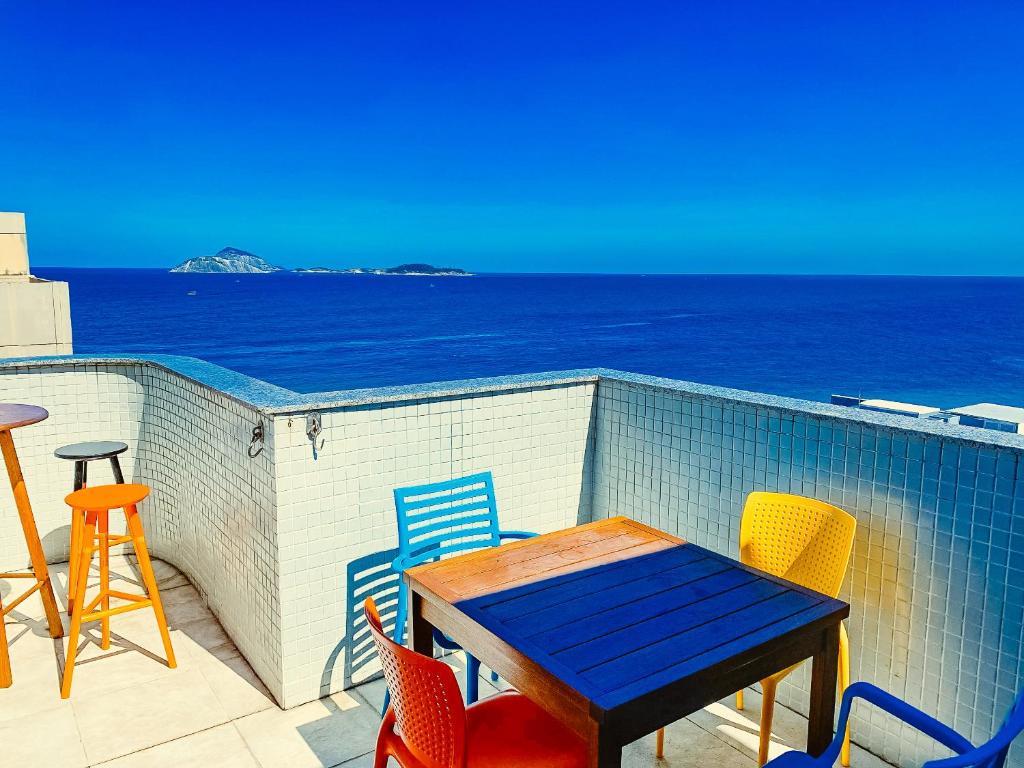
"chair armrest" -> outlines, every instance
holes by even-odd
[[[539,534],[531,532],[517,531],[499,531],[499,537],[502,539],[526,539],[538,536]]]
[[[843,696],[836,737],[820,758],[823,764],[832,765],[839,756],[851,711],[853,701],[858,698],[870,703],[918,730],[955,752],[961,755],[974,749],[974,745],[960,734],[931,716],[875,686],[865,682],[857,682],[848,687]],[[931,768],[957,768],[958,764],[935,765]]]

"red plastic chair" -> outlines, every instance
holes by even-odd
[[[466,707],[453,670],[443,662],[416,653],[399,645],[384,634],[376,606],[372,599],[366,599],[364,609],[392,696],[378,735],[374,768],[386,768],[389,758],[394,758],[402,768],[580,768],[586,764],[586,749],[583,741],[523,695],[507,691]]]

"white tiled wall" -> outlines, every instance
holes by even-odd
[[[284,704],[290,707],[340,688],[344,658],[338,654],[345,618],[340,597],[345,594],[346,565],[353,559],[397,545],[392,489],[401,486],[443,480],[485,470],[493,473],[502,528],[543,532],[577,524],[585,498],[584,470],[594,388],[593,383],[568,385],[349,408],[323,413],[323,445],[318,445],[315,457],[303,417],[279,417],[275,422],[280,555],[281,613],[285,677]]]
[[[578,383],[326,410],[321,415],[324,432],[315,450],[306,435],[306,415],[268,417],[211,388],[153,365],[96,365],[77,363],[0,369],[0,400],[32,402],[50,409],[51,419],[16,433],[39,528],[52,562],[67,558],[68,514],[63,498],[71,489],[73,465],[53,458],[52,449],[69,442],[103,439],[123,440],[131,446],[122,463],[127,480],[149,484],[153,493],[140,507],[152,553],[177,565],[196,585],[244,655],[283,706],[290,707],[340,689],[343,681],[346,569],[352,559],[394,546],[397,537],[391,489],[490,469],[494,474],[500,521],[505,528],[543,532],[569,526],[590,514],[586,459],[594,383]],[[0,569],[25,565],[24,545],[11,499],[0,492]],[[246,457],[251,429],[260,418],[265,419],[266,447],[256,459]],[[111,481],[107,464],[91,464],[90,483]]]
[[[0,369],[0,401],[25,402],[47,407],[51,415],[45,422],[15,430],[14,435],[44,548],[51,562],[68,559],[69,510],[62,498],[73,489],[73,463],[53,458],[53,449],[68,443],[89,440],[121,440],[130,446],[120,460],[126,480],[150,485],[152,494],[140,507],[151,553],[180,567],[202,593],[236,643],[270,689],[278,695],[282,686],[276,556],[276,529],[272,431],[268,430],[267,449],[254,461],[245,456],[249,433],[260,414],[217,392],[151,365],[96,365],[79,363]],[[0,570],[25,567],[27,560],[23,536],[9,491],[0,490]],[[113,481],[108,462],[91,462],[89,484]]]
[[[750,490],[773,490],[811,496],[834,503],[857,516],[858,530],[843,598],[851,602],[852,679],[871,681],[952,725],[977,743],[993,735],[1024,681],[1024,641],[1024,456],[1021,451],[902,431],[601,378],[595,412],[592,502],[595,519],[622,513],[722,553],[735,557],[742,504]],[[917,765],[937,755],[933,743],[895,725],[894,719],[865,707],[856,709],[852,738],[895,764]],[[780,688],[780,701],[806,712],[809,678],[807,664]],[[1024,765],[1024,747],[1011,752],[1011,764]]]

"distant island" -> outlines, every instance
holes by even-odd
[[[255,254],[239,249],[227,246],[212,256],[202,256],[188,259],[181,264],[171,269],[171,273],[249,273],[258,274],[278,272],[284,271],[283,268],[273,265]]]
[[[244,250],[227,246],[212,256],[192,257],[169,271],[176,273],[237,273],[262,274],[288,271],[281,267],[273,265],[262,258]],[[357,274],[423,276],[471,276],[469,272],[455,267],[437,267],[423,263],[410,263],[388,268],[370,268],[362,267],[346,269],[338,269],[323,267],[299,268],[290,271],[303,274]]]
[[[468,276],[472,274],[462,269],[451,267],[436,267],[423,263],[410,263],[388,268],[354,268],[339,271],[348,274],[396,275],[427,276]]]

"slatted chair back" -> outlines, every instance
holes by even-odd
[[[779,577],[833,597],[837,596],[845,576],[855,536],[856,520],[842,509],[818,500],[789,494],[766,492],[751,492],[748,497],[742,514],[740,536],[740,558],[742,562]]]
[[[424,768],[464,768],[466,717],[461,692],[452,669],[442,662],[416,653],[396,643],[385,635],[373,598],[367,598],[364,604],[364,614],[382,663],[391,695],[390,711],[394,713],[397,731],[406,747]]]
[[[460,552],[500,545],[501,541],[492,475],[488,471],[446,481],[394,489],[394,495],[398,524],[400,561],[404,569]]]

